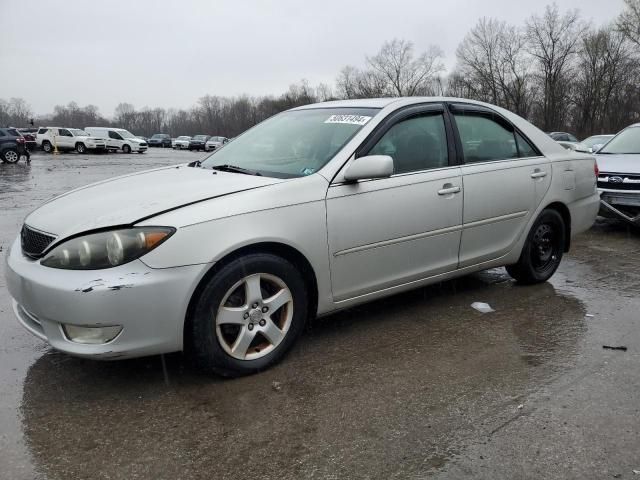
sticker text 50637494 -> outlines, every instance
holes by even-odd
[[[323,123],[337,123],[359,125],[365,125],[372,117],[368,116],[354,115],[343,115],[337,114],[339,115],[332,115]]]

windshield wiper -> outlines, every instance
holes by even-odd
[[[200,167],[202,163],[203,162],[199,160],[195,160],[187,164],[187,166],[192,167]]]
[[[225,171],[228,172],[244,174],[258,176],[263,176],[259,172],[232,165],[226,164],[221,165],[217,165],[212,167],[213,170]]]

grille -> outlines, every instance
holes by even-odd
[[[640,191],[640,175],[634,174],[604,173],[601,172],[598,178],[597,184],[598,188],[613,190],[621,190]],[[612,178],[619,181],[611,182]]]
[[[54,236],[42,233],[32,229],[25,224],[22,229],[21,234],[21,244],[23,253],[28,256],[33,257],[38,257],[51,243],[55,238]]]

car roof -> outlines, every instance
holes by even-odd
[[[398,107],[415,104],[444,102],[473,104],[487,107],[493,109],[500,108],[494,105],[470,99],[455,97],[440,97],[435,96],[431,97],[404,97],[382,98],[357,99],[347,100],[337,100],[310,104],[294,108],[293,110],[299,110],[319,108],[375,108],[382,109],[391,105],[397,104]]]

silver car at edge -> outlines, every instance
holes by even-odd
[[[591,227],[599,206],[594,157],[568,151],[525,120],[501,108],[469,100],[431,97],[338,101],[305,106],[283,112],[249,130],[204,160],[127,175],[62,194],[29,214],[7,257],[7,281],[16,314],[23,326],[58,350],[85,357],[115,359],[183,350],[204,369],[232,377],[259,371],[279,360],[302,332],[305,320],[385,296],[492,267],[504,266],[519,283],[545,282],[556,270],[572,236]]]

